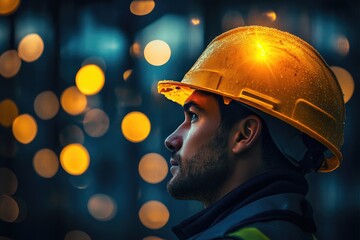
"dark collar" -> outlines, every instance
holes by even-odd
[[[226,195],[221,199],[212,205],[184,221],[178,225],[173,227],[172,231],[176,234],[179,239],[187,239],[199,233],[217,223],[237,209],[238,209],[252,202],[264,197],[282,193],[298,193],[306,195],[308,191],[308,185],[304,176],[296,172],[270,171],[257,176],[244,183]]]

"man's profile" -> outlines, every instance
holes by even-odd
[[[173,228],[174,233],[181,239],[315,239],[316,226],[313,219],[311,204],[305,199],[308,189],[308,184],[304,176],[309,173],[318,171],[327,172],[336,169],[342,160],[340,149],[343,144],[345,109],[342,91],[333,73],[318,52],[306,42],[288,33],[267,27],[252,26],[233,29],[215,38],[208,46],[181,82],[164,80],[158,83],[158,91],[169,99],[183,106],[184,112],[184,120],[173,133],[166,138],[165,145],[171,152],[170,160],[172,177],[167,186],[170,194],[177,199],[189,199],[201,201],[206,208]]]

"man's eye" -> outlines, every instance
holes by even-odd
[[[189,111],[189,114],[191,121],[194,121],[198,119],[198,118],[197,114],[193,113],[194,112]]]

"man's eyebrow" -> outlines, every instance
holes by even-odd
[[[203,109],[200,105],[193,101],[188,101],[190,102],[185,103],[183,107],[184,111],[187,112],[188,112],[191,107],[194,107],[201,111],[204,111],[204,107]]]

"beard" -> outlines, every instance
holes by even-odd
[[[221,188],[229,175],[229,170],[231,166],[227,151],[228,137],[229,131],[226,131],[221,125],[216,136],[207,143],[199,148],[198,152],[187,159],[182,159],[179,154],[172,155],[178,164],[178,169],[171,180],[168,182],[167,187],[168,192],[176,199],[183,199],[205,201],[216,199]]]

